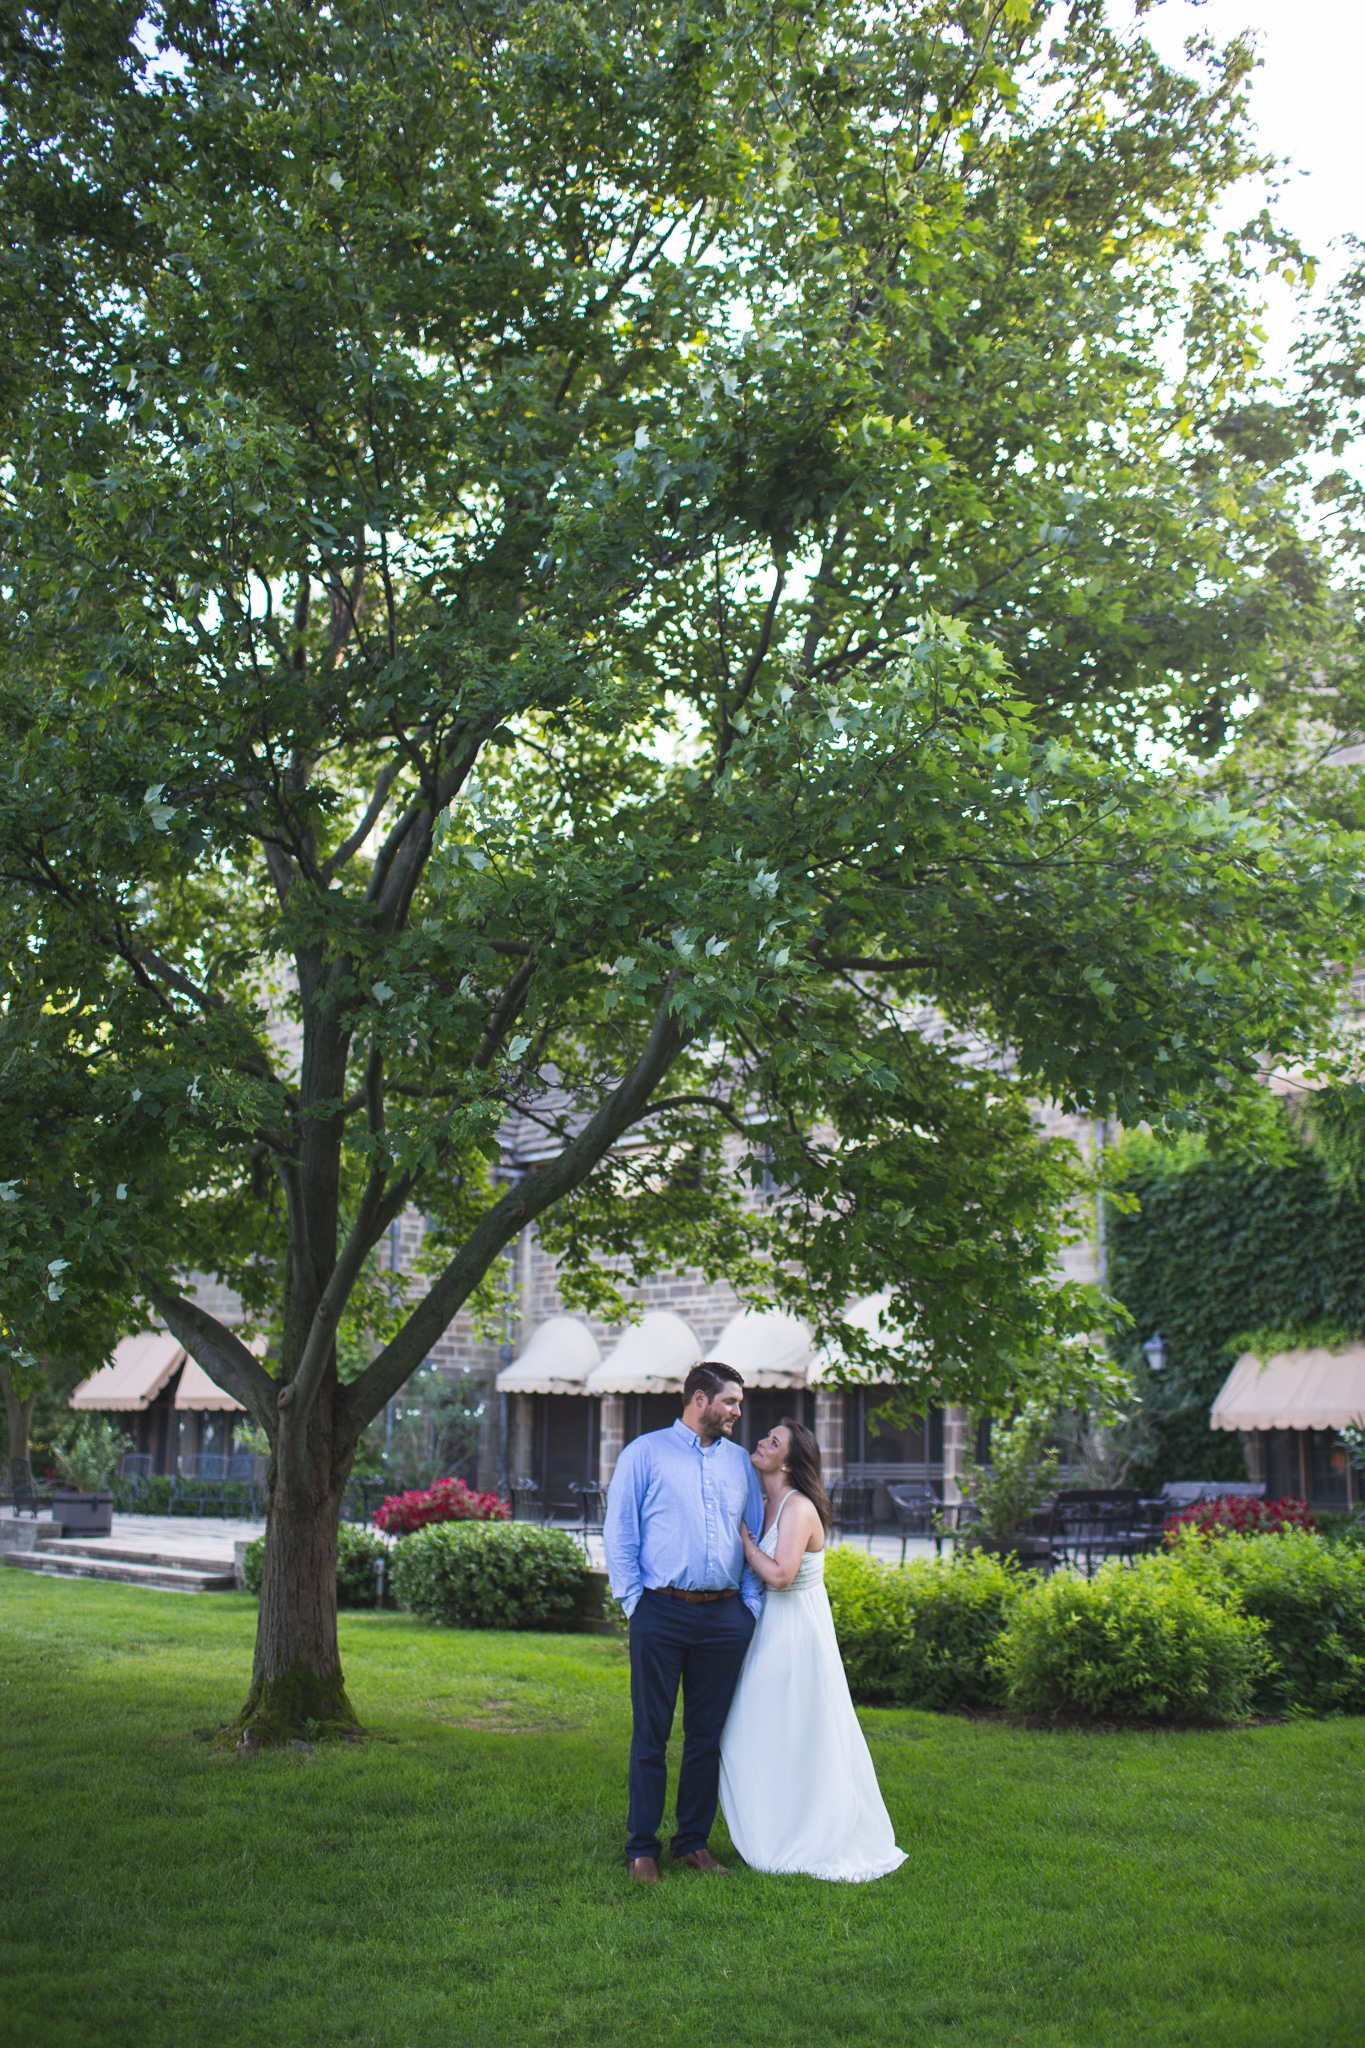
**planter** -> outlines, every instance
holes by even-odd
[[[63,1535],[104,1536],[111,1534],[114,1497],[112,1492],[84,1492],[74,1489],[54,1487],[52,1491],[52,1518],[61,1524]]]

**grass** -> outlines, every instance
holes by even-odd
[[[656,1892],[631,1886],[621,1863],[629,1704],[624,1649],[611,1639],[431,1632],[398,1615],[343,1615],[341,1638],[352,1699],[380,1740],[358,1748],[267,1754],[250,1763],[213,1753],[192,1731],[228,1718],[244,1694],[255,1611],[246,1595],[198,1598],[0,1572],[0,2043],[17,2048],[331,2048],[371,2042],[394,2048],[684,2043],[917,2048],[1347,2048],[1365,2035],[1362,1849],[1365,1722],[1307,1722],[1224,1733],[1058,1734],[895,1710],[862,1715],[907,1865],[879,1884],[849,1888],[738,1870],[728,1883],[668,1867]]]

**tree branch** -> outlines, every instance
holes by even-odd
[[[320,876],[324,885],[329,884],[336,873],[349,862],[368,836],[384,810],[390,790],[400,771],[401,763],[395,761],[386,766],[377,779],[374,790],[362,820],[350,835],[321,865]]]
[[[349,1427],[358,1433],[399,1389],[432,1348],[502,1248],[531,1221],[580,1185],[626,1130],[643,1115],[655,1087],[680,1054],[686,1041],[672,1013],[674,978],[670,977],[643,1051],[633,1067],[584,1128],[554,1160],[528,1171],[484,1216],[401,1329],[368,1368],[344,1390],[343,1409]]]
[[[193,1302],[144,1282],[147,1294],[171,1331],[216,1383],[273,1431],[280,1388],[245,1344],[214,1316]]]

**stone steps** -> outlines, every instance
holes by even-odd
[[[40,1536],[34,1548],[48,1555],[99,1560],[194,1571],[212,1575],[232,1571],[232,1563],[220,1552],[215,1553],[207,1548],[196,1552],[169,1547],[164,1549],[121,1542],[116,1538],[105,1538]]]
[[[30,1551],[6,1550],[2,1562],[7,1566],[52,1576],[88,1578],[193,1593],[234,1590],[235,1572],[220,1560],[144,1552],[69,1539],[54,1539],[40,1544]]]

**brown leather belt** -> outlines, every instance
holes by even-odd
[[[646,1589],[662,1596],[689,1603],[710,1603],[734,1597],[737,1589],[731,1588],[715,1591],[690,1591],[667,1586]]]

